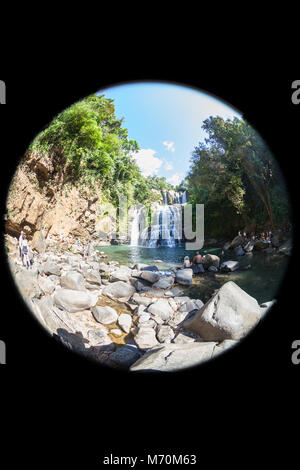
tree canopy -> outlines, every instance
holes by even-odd
[[[211,117],[204,121],[202,128],[207,132],[208,136],[203,143],[199,143],[192,153],[191,167],[187,178],[189,194],[189,200],[195,203],[203,203],[205,207],[205,220],[210,231],[227,231],[253,223],[258,225],[263,223],[270,228],[277,224],[283,224],[289,221],[289,205],[287,192],[281,171],[270,150],[260,136],[247,122],[242,119],[225,120],[219,117]]]

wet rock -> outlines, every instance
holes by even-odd
[[[247,253],[253,252],[252,251],[254,247],[255,242],[252,240],[250,241],[249,241],[243,246],[243,250]]]
[[[232,241],[230,245],[231,250],[232,249],[240,245],[242,245],[245,240],[244,239],[242,236],[236,236]]]
[[[266,249],[269,245],[268,243],[262,240],[256,240],[254,244],[254,249],[257,250],[262,250]]]
[[[181,269],[176,271],[175,278],[175,282],[182,285],[191,285],[192,283],[193,270],[189,268],[185,269]]]
[[[93,308],[92,312],[95,319],[100,323],[105,324],[103,325],[115,323],[117,321],[118,317],[116,310],[108,306],[98,306],[98,305]]]
[[[155,266],[151,266],[147,265],[145,266],[140,268],[141,271],[147,271],[154,272],[159,271],[157,267]]]
[[[54,302],[56,306],[69,312],[72,313],[78,312],[89,308],[95,306],[99,296],[87,292],[81,291],[77,291],[69,289],[62,288],[55,291],[53,297]]]
[[[160,274],[156,273],[157,272],[147,271],[142,271],[139,277],[142,279],[147,281],[151,283],[152,284],[157,282],[160,278]]]
[[[174,283],[174,277],[172,276],[166,276],[164,277],[163,277],[153,284],[153,287],[164,289],[170,289]]]
[[[210,266],[208,269],[209,272],[214,272],[214,273],[218,272],[218,268],[214,266]]]
[[[242,247],[240,246],[238,246],[234,248],[234,252],[236,256],[244,256],[245,253]]]
[[[256,325],[260,318],[260,308],[256,300],[245,292],[234,282],[231,281],[224,284],[212,297],[192,318],[185,321],[183,327],[198,333],[205,341],[221,341],[227,339],[238,340],[244,336]]]
[[[224,261],[220,266],[220,270],[224,271],[225,272],[232,272],[238,269],[239,269],[239,262],[237,261]]]

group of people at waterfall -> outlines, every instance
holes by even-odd
[[[202,262],[203,261],[202,258],[201,254],[198,252],[196,252],[195,256],[194,256],[192,261],[191,262],[188,256],[185,256],[183,264],[183,268],[190,268],[192,269],[194,274],[200,274],[205,272]]]

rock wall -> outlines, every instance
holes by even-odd
[[[91,189],[88,185],[73,185],[69,167],[64,164],[62,155],[57,154],[42,156],[36,152],[28,152],[23,158],[17,169],[9,189],[7,200],[6,233],[12,236],[18,236],[22,229],[30,239],[36,231],[43,230],[45,236],[49,235],[57,239],[61,234],[65,237],[70,236],[88,239],[95,237],[109,240],[112,234],[116,229],[116,221],[114,216],[110,216],[106,208],[107,204],[100,190]]]

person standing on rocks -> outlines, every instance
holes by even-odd
[[[193,273],[195,274],[204,273],[205,271],[203,267],[202,260],[203,262],[202,257],[199,252],[196,252],[196,254],[194,258],[193,259],[192,265]]]
[[[19,245],[19,253],[21,261],[23,262],[23,250],[22,252],[23,238],[24,233],[22,230],[21,232],[18,243]]]
[[[22,248],[23,258],[23,266],[26,266],[27,270],[30,266],[30,263],[28,253],[28,244],[26,235],[24,233],[23,238]]]

